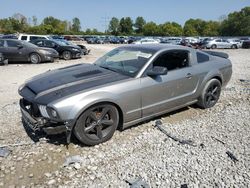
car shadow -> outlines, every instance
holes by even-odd
[[[162,115],[156,116],[147,120],[141,122],[132,126],[128,127],[124,129],[118,129],[122,132],[124,130],[126,130],[140,126],[146,123],[148,123],[152,121],[154,121],[158,119],[165,118],[179,113],[187,111],[191,108],[189,107],[193,108],[197,108],[192,106],[186,106],[188,107],[184,107],[180,109],[166,113]]]

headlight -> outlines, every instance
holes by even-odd
[[[77,51],[78,53],[79,49],[75,48],[72,48],[73,51]]]
[[[58,116],[56,110],[52,109],[54,108],[47,107],[48,114],[53,118],[58,118]]]
[[[46,118],[51,118],[56,119],[58,118],[58,114],[57,114],[56,110],[53,109],[53,108],[45,106],[46,105],[39,105],[39,109],[42,116]]]

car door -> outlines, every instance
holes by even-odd
[[[141,79],[141,85],[142,87],[141,92],[142,112],[142,116],[145,117],[149,116],[153,114],[177,107],[187,103],[193,100],[193,96],[196,90],[199,81],[198,77],[195,73],[191,64],[190,56],[190,52],[185,50],[177,50],[165,52],[156,58],[147,69]],[[149,70],[154,66],[163,66],[168,68],[169,70],[166,75],[161,75],[154,77],[147,76],[146,73]],[[172,58],[172,63],[170,58],[172,53],[177,53],[186,54],[186,59],[183,55],[182,62],[178,62]],[[181,67],[175,66],[174,63],[178,64],[182,63],[184,65]]]
[[[0,40],[0,51],[4,56],[4,57],[8,59],[9,57],[7,46],[6,41],[4,40]]]
[[[223,48],[231,48],[231,45],[229,41],[223,39],[222,41],[223,45]]]
[[[217,48],[224,48],[223,44],[221,39],[216,39],[218,40],[215,40]]]
[[[7,52],[9,61],[24,61],[28,58],[26,56],[26,52],[25,48],[21,43],[21,42],[14,40],[6,40],[7,48]]]
[[[44,41],[45,47],[50,48],[56,49],[56,45],[55,42],[47,40]]]

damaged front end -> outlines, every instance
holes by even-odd
[[[60,120],[55,110],[49,107],[31,102],[25,99],[20,99],[20,105],[22,116],[23,122],[27,125],[35,132],[40,130],[44,131],[47,135],[53,135],[57,134],[66,133],[67,139],[67,143],[71,142],[70,141],[72,129],[74,124],[73,120],[64,121]]]

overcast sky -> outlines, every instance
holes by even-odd
[[[107,24],[112,17],[118,17],[118,18],[130,16],[133,20],[138,16],[143,16],[148,21],[153,21],[159,24],[168,21],[174,21],[183,25],[188,18],[200,18],[206,20],[217,20],[222,16],[234,11],[238,11],[242,8],[250,5],[250,0],[175,0],[102,0],[30,0],[0,0],[1,4],[0,9],[0,18],[4,18],[12,16],[15,13],[20,13],[28,17],[36,16],[40,23],[44,17],[53,16],[62,20],[72,20],[73,17],[78,17],[81,22],[82,29],[91,28],[96,28],[102,31],[105,29],[105,19]]]

